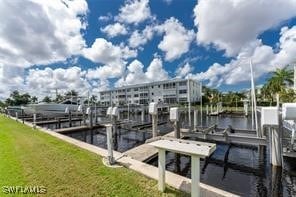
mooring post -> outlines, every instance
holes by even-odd
[[[246,101],[244,101],[244,112],[245,116],[248,116],[248,102]]]
[[[118,107],[113,107],[112,110],[112,115],[111,113],[112,119],[111,117],[111,122],[113,125],[113,134],[117,134],[117,121],[119,114],[119,112]]]
[[[61,120],[59,116],[58,118],[58,129],[62,128],[61,127]]]
[[[293,121],[294,124],[293,125],[291,137],[291,148],[293,149],[294,140],[295,136],[296,124],[295,125],[296,117],[296,103],[284,103],[282,106],[282,120],[289,120]],[[296,67],[296,66],[294,67],[295,69]],[[296,78],[296,73],[295,76]]]
[[[170,109],[170,121],[172,121],[174,126],[174,137],[178,139],[180,138],[180,133],[179,118],[179,112],[178,107],[174,107]]]
[[[113,156],[113,136],[112,132],[113,134],[112,130],[113,126],[112,124],[108,124],[106,125],[107,139],[107,144],[108,154],[107,158],[109,163],[109,165],[113,165],[115,162],[115,160]]]
[[[163,149],[159,149],[158,152],[158,164],[159,174],[158,187],[159,191],[164,192],[165,188],[165,165],[166,167],[165,162],[166,162],[165,159],[165,152],[167,152]]]
[[[21,120],[22,118],[22,122],[24,125],[24,117],[25,119],[24,114],[24,109],[21,109],[21,113],[22,117]]]
[[[16,122],[18,119],[18,112],[15,112]]]
[[[72,114],[70,109],[69,112],[69,127],[72,127]]]
[[[158,136],[157,129],[158,119],[157,115],[152,115],[152,129],[153,137],[157,137]]]
[[[272,165],[275,166],[282,166],[282,157],[281,132],[281,121],[279,121],[279,111],[277,107],[262,107],[261,112],[261,128],[267,127],[269,131],[269,136],[270,142],[269,140],[270,146],[270,160]]]
[[[194,126],[193,130],[197,129],[198,121],[198,110],[194,110]]]
[[[82,111],[83,119],[83,124],[86,125],[86,116],[84,107],[82,107]]]
[[[153,137],[156,137],[157,135],[157,124],[158,126],[157,119],[157,111],[158,113],[157,103],[152,102],[152,103],[149,104],[149,113],[151,114],[152,118],[152,131]]]
[[[210,108],[210,112],[212,115],[213,111],[213,107],[211,103]]]
[[[141,118],[142,124],[144,121],[145,111],[145,107],[143,105],[141,108]]]
[[[206,109],[206,115],[209,115],[209,106],[207,104]]]
[[[280,102],[280,98],[278,92],[276,95],[276,105],[279,109]]]
[[[97,104],[95,102],[95,123],[97,126]]]
[[[129,119],[130,114],[128,113],[130,113],[129,104],[128,102],[127,107],[127,117],[128,121]]]
[[[34,112],[33,117],[33,127],[35,130],[36,126],[36,114]]]
[[[271,155],[272,153],[272,161],[271,161],[273,166],[282,166],[282,151],[280,130],[279,126],[278,128],[273,128],[275,127],[271,128],[272,143]]]
[[[291,147],[293,150],[293,146],[295,137],[295,120],[294,123],[292,130],[291,139]]]
[[[199,157],[195,155],[191,155],[191,187],[191,196],[194,197],[200,197],[200,159]]]
[[[89,107],[89,126],[92,130],[93,126],[93,112],[91,107]]]

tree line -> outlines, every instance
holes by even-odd
[[[22,105],[33,104],[38,102],[38,98],[36,96],[32,96],[28,93],[21,93],[15,89],[5,101],[0,101],[0,107],[13,106],[18,106]],[[58,103],[64,101],[64,100],[74,98],[79,96],[78,92],[74,90],[70,90],[64,94],[57,94],[55,98],[51,98],[50,96],[46,96],[42,99],[40,101],[42,102],[49,103],[53,102]],[[91,103],[97,102],[97,97],[93,95],[89,99]],[[87,98],[86,100],[85,98],[84,102],[88,102]]]

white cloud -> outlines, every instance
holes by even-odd
[[[250,80],[250,69],[249,62],[252,58],[254,72],[256,79],[267,73],[272,71],[276,68],[282,68],[288,64],[296,61],[295,52],[296,54],[296,26],[291,28],[283,27],[281,32],[281,36],[279,42],[279,51],[275,52],[270,46],[265,45],[259,40],[250,43],[242,49],[235,59],[224,65],[216,63],[209,67],[209,69],[205,72],[198,73],[191,76],[198,80],[205,80],[210,81],[208,85],[213,86],[219,86],[222,84],[228,84],[233,85],[237,83]]]
[[[1,44],[0,49],[0,64],[24,67],[28,67],[37,64],[48,64],[58,61],[62,61],[71,56],[79,54],[85,43],[80,31],[85,28],[86,24],[82,21],[88,10],[87,3],[83,0],[67,1],[52,0],[54,1],[16,1],[4,0],[0,2],[0,40]]]
[[[115,37],[119,35],[126,35],[128,32],[124,25],[123,25],[119,23],[113,23],[115,24],[110,24],[103,28],[101,28],[101,31],[105,33],[110,37]]]
[[[296,26],[291,27],[293,28],[283,27],[281,30],[281,36],[279,42],[279,50],[280,50],[276,57],[272,62],[272,65],[285,65],[294,62],[295,64],[296,60]]]
[[[11,90],[19,90],[23,89],[24,75],[24,68],[12,66],[4,65],[0,64],[0,100],[9,96]]]
[[[158,48],[164,52],[165,52],[165,60],[170,61],[172,61],[180,57],[185,53],[189,51],[190,45],[194,38],[194,31],[185,29],[181,22],[180,22],[176,19],[172,17],[170,19],[166,20],[163,24],[156,27],[156,30],[161,33],[164,32],[163,40],[159,43]]]
[[[155,57],[150,64],[147,69],[146,75],[150,82],[151,81],[158,81],[165,80],[169,78],[168,75],[167,71],[163,69],[163,63],[161,59],[157,57]]]
[[[289,19],[294,16],[296,16],[296,0],[284,0],[286,1],[278,0],[259,0],[261,1],[253,0],[199,0],[194,10],[195,18],[195,24],[198,28],[197,37],[197,42],[204,44],[213,44],[220,49],[225,49],[228,56],[234,56],[240,52],[242,48],[250,42],[254,42],[259,34],[270,28],[275,27],[285,20]]]
[[[81,53],[81,49],[85,46],[85,42],[80,31],[85,29],[87,24],[85,18],[88,11],[88,7],[85,0],[66,0],[62,1],[58,0],[44,1],[30,0],[32,1],[16,1],[4,0],[0,2],[0,40],[1,44],[0,49],[0,89],[5,90],[5,94],[0,93],[0,97],[7,96],[14,89],[24,90],[24,81],[25,79],[24,68],[28,68],[34,65],[44,65],[61,61],[66,61]]]
[[[109,63],[118,61],[122,59],[126,59],[132,57],[136,57],[137,53],[135,50],[130,50],[126,47],[122,45],[120,46],[113,45],[112,43],[102,38],[97,38],[90,48],[85,48],[83,51],[84,56],[94,62],[98,63],[107,64]]]
[[[102,38],[97,38],[90,48],[85,48],[83,52],[85,57],[93,61],[94,62],[104,64],[94,69],[89,69],[87,76],[92,79],[104,79],[120,77],[124,71],[127,58],[128,59],[137,56],[137,50],[131,50],[126,46],[122,44],[118,46],[111,43]]]
[[[189,63],[186,63],[186,64],[180,67],[176,70],[176,76],[180,78],[184,78],[185,77],[192,72],[193,68]]]
[[[71,67],[65,69],[61,68],[54,69],[47,67],[43,70],[39,69],[30,69],[27,77],[26,78],[26,87],[29,92],[36,95],[46,95],[50,93],[55,92],[56,88],[60,92],[64,92],[73,89],[77,91],[81,94],[86,94],[90,87],[90,85],[85,78],[85,71],[82,71],[80,67],[75,66]]]
[[[136,48],[145,44],[150,40],[152,39],[155,31],[153,26],[146,26],[144,30],[140,32],[137,30],[134,31],[128,41],[130,47],[135,48]]]
[[[106,14],[108,15],[100,16],[99,15],[98,20],[104,22],[110,21],[113,17],[111,13]]]
[[[128,65],[127,70],[126,76],[121,78],[116,82],[115,86],[122,86],[126,85],[137,84],[156,81],[165,80],[169,78],[167,71],[164,70],[161,58],[155,57],[147,68],[146,72],[144,72],[144,66],[140,61],[136,60],[135,60]]]
[[[172,3],[172,0],[162,0],[169,5]]]
[[[117,21],[129,24],[134,23],[134,24],[138,24],[150,18],[152,18],[150,9],[149,4],[149,0],[127,0],[125,3],[125,5],[119,9],[119,15],[114,18],[117,20]]]

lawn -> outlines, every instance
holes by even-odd
[[[109,168],[103,165],[101,157],[97,155],[62,141],[42,132],[31,128],[20,123],[0,115],[0,196],[10,196],[3,193],[3,186],[45,186],[48,192],[39,196],[164,196],[182,196],[186,194],[168,187],[164,194],[157,191],[157,182],[128,169],[124,168]]]

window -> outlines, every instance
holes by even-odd
[[[152,90],[154,87],[155,86],[151,86]]]
[[[158,89],[159,88],[162,86],[158,85]]]
[[[153,91],[151,94],[152,95],[154,95]]]
[[[179,94],[186,94],[187,92],[187,90],[185,89],[183,90],[179,90]]]
[[[167,83],[163,85],[163,88],[166,89],[171,89],[175,88],[175,83]]]
[[[134,97],[139,97],[139,95],[138,94],[134,94]]]
[[[179,86],[186,86],[187,85],[187,81],[181,81],[183,82],[179,82]]]
[[[134,91],[138,91],[138,88],[134,88]]]

